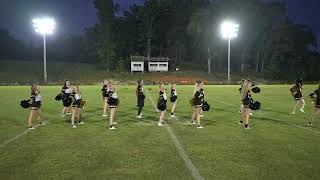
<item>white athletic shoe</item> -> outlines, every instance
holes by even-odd
[[[82,125],[86,123],[82,121],[78,123],[78,124]]]
[[[191,121],[191,122],[189,123],[193,125],[197,123],[193,121]]]
[[[308,126],[312,126],[313,124],[310,122],[307,123]]]
[[[101,115],[104,117],[105,117],[109,116],[106,114]]]
[[[36,128],[32,127],[27,128],[30,130],[34,130]]]
[[[203,114],[201,114],[200,117],[203,117]]]
[[[174,115],[169,116],[172,118],[173,118],[177,117]]]
[[[113,130],[117,128],[113,126],[108,129]]]
[[[200,125],[196,127],[198,128],[199,129],[205,128],[204,127]]]
[[[294,110],[291,114],[295,114]]]
[[[117,125],[118,123],[117,122],[113,122],[113,125]]]
[[[75,125],[70,126],[73,128],[77,128],[77,126]]]
[[[65,113],[68,115],[69,115],[73,114],[70,112]]]
[[[42,122],[37,124],[40,126],[45,126],[47,124],[44,122]]]
[[[166,125],[161,124],[163,123],[158,123],[158,127],[162,127]]]
[[[301,112],[305,113],[304,109],[300,109]]]
[[[65,115],[66,114],[61,114],[61,118],[62,116],[64,119]]]
[[[250,116],[253,116],[253,113],[249,113]]]
[[[137,119],[142,119],[143,118],[141,114],[135,117],[139,118]]]

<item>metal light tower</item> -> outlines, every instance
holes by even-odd
[[[221,24],[221,30],[222,38],[227,39],[228,39],[228,81],[230,84],[230,55],[231,39],[236,38],[238,34],[239,26],[239,25],[231,21],[226,21]]]
[[[47,35],[53,34],[53,32],[55,28],[56,23],[55,23],[54,19],[44,17],[46,18],[36,18],[32,20],[33,26],[35,30],[35,32],[40,33],[42,36],[43,34],[43,49],[44,67],[44,82],[46,85],[47,81],[47,76],[46,59],[46,35],[49,34]]]

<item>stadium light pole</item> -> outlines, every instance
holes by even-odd
[[[230,83],[231,78],[230,77],[230,55],[231,39],[233,39],[237,37],[239,28],[239,25],[231,21],[224,21],[221,25],[221,30],[222,38],[227,39],[228,41],[228,82]]]
[[[43,51],[44,69],[44,82],[46,85],[47,81],[47,75],[46,58],[46,35],[54,34],[53,33],[53,32],[55,28],[55,20],[51,18],[44,17],[42,18],[36,18],[32,20],[33,25],[35,32],[39,33],[39,34],[43,35]]]

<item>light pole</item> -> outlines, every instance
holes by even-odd
[[[230,55],[231,39],[236,38],[238,33],[239,27],[239,25],[231,21],[226,21],[221,24],[221,30],[222,38],[227,39],[228,39],[228,81],[230,84]]]
[[[35,32],[40,33],[42,36],[43,34],[43,51],[44,69],[44,82],[46,85],[47,81],[47,76],[46,59],[46,37],[47,33],[48,35],[52,34],[55,28],[55,23],[54,19],[44,17],[46,18],[36,18],[32,20],[33,26],[35,30]]]

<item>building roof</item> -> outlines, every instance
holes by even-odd
[[[167,57],[150,57],[150,58],[142,56],[131,56],[131,61],[145,61],[160,62],[158,61],[165,62],[169,61],[171,60]]]

